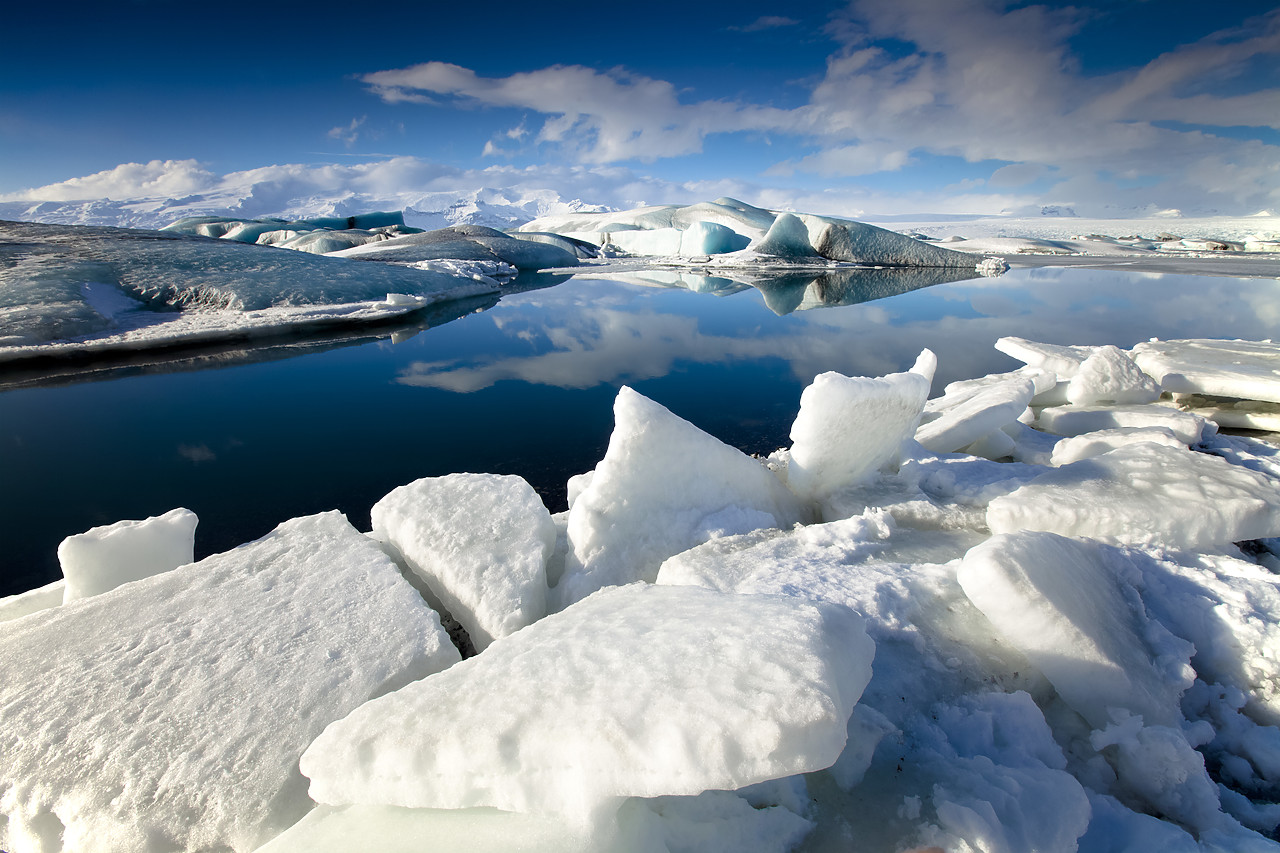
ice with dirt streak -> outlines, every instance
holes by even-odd
[[[617,797],[691,795],[714,789],[728,790],[829,766],[844,748],[847,721],[871,673],[872,644],[858,616],[848,609],[775,597],[731,595],[699,589],[633,584],[604,590],[493,645],[474,658],[373,701],[328,727],[300,761],[315,801],[333,806],[354,803],[422,808],[494,807],[508,811],[554,813],[586,821],[617,810]]]
[[[764,465],[716,439],[625,385],[614,400],[615,425],[606,454],[570,510],[568,532],[571,547],[556,594],[562,607],[583,598],[601,587],[641,580],[653,581],[662,560],[714,537],[768,527],[786,527],[808,518],[808,509]]]
[[[459,659],[433,612],[371,539],[360,534],[337,512],[289,520],[259,541],[102,594],[7,623],[0,639],[0,808],[0,848],[27,853],[127,853],[196,849],[252,850],[299,820],[311,807],[297,759],[324,727],[380,693],[446,667]]]
[[[1130,444],[1104,454],[1050,470],[1009,494],[992,500],[987,510],[987,522],[992,533],[1011,533],[1023,530],[1037,530],[1131,544],[1159,544],[1190,549],[1280,535],[1280,481],[1260,472],[1251,471],[1208,454],[1150,442]]]
[[[476,650],[484,650],[493,640],[513,633],[543,617],[547,610],[546,562],[556,544],[556,530],[550,514],[533,488],[519,476],[463,473],[421,479],[395,489],[375,504],[371,512],[373,536],[390,545],[452,616],[465,628]]]

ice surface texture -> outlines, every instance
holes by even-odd
[[[831,765],[844,747],[848,717],[868,680],[873,649],[858,616],[845,608],[763,596],[736,596],[692,588],[635,584],[603,591],[494,644],[477,657],[365,705],[324,732],[301,759],[313,799],[328,804],[360,803],[435,808],[489,807],[587,816],[616,797],[698,793],[710,789],[730,789]]]
[[[1280,481],[1206,454],[1155,443],[1137,443],[1051,470],[1006,496],[991,501],[986,517],[992,533],[1038,530],[1132,544],[1158,544],[1195,549],[1211,545],[1280,535]]]
[[[5,624],[0,640],[0,766],[0,848],[27,853],[62,850],[95,853],[217,849],[250,851],[298,820],[310,807],[296,760],[325,726],[379,693],[447,666],[459,658],[435,616],[374,542],[359,534],[336,512],[289,521],[255,543],[116,590]]]
[[[740,533],[763,527],[789,526],[807,518],[807,509],[765,466],[711,436],[625,385],[615,400],[615,425],[606,454],[570,511],[568,532],[571,548],[557,593],[562,605],[578,601],[601,587],[639,580],[653,581],[663,560],[717,535]]]
[[[140,521],[122,521],[68,537],[58,547],[58,557],[66,583],[64,600],[68,602],[106,592],[125,583],[165,572],[193,561],[195,531],[199,519],[189,510],[179,508],[159,516]]]
[[[942,248],[888,230],[849,220],[803,214],[775,213],[728,198],[685,206],[664,206],[595,214],[568,214],[541,218],[520,227],[522,231],[553,232],[603,245],[610,244],[636,255],[660,256],[721,254],[751,248],[762,255],[798,260],[809,259],[842,261],[874,265],[961,268],[973,271],[975,256]]]
[[[181,308],[229,308],[244,311],[279,306],[330,305],[384,299],[389,292],[421,296],[458,291],[459,295],[476,294],[476,283],[441,274],[394,265],[370,265],[230,241],[190,237],[173,233],[0,222],[0,307],[1,345],[29,344],[90,334],[113,327],[112,317],[99,313],[85,296],[84,284],[99,284],[152,310],[169,311]]]
[[[391,545],[468,633],[477,650],[483,650],[496,638],[508,635],[546,615],[546,563],[556,543],[556,527],[537,493],[519,476],[488,474],[457,474],[420,480],[393,490],[372,508],[373,535]]]
[[[371,243],[338,252],[336,257],[404,263],[441,259],[479,260],[502,261],[522,270],[577,266],[577,255],[559,246],[536,240],[522,240],[485,226],[465,225],[398,237],[388,240]]]
[[[1271,342],[1187,340],[1167,342],[1154,341],[1137,344],[1133,350],[1133,357],[1143,370],[1157,378],[1166,391],[1248,399],[1257,401],[1280,402],[1280,344]]]

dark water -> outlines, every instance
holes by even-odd
[[[137,364],[84,381],[0,391],[0,596],[26,590],[60,577],[54,550],[64,536],[124,518],[143,518],[182,505],[198,513],[197,557],[256,538],[289,517],[337,507],[366,530],[370,506],[391,488],[423,476],[468,471],[520,474],[534,484],[553,511],[564,508],[566,478],[593,467],[605,450],[612,424],[612,401],[620,384],[629,384],[721,439],[752,453],[783,446],[803,388],[819,372],[834,370],[853,375],[876,375],[908,368],[924,346],[941,359],[935,394],[949,381],[1017,367],[991,344],[1005,334],[1058,343],[1129,345],[1153,337],[1269,338],[1280,329],[1280,282],[1047,268],[952,283],[877,284],[873,295],[898,293],[855,305],[859,288],[835,281],[814,289],[793,281],[758,289],[723,279],[684,279],[702,291],[578,277],[553,287],[503,297],[496,306],[423,331],[407,340],[361,338],[259,352],[224,352],[189,363]],[[665,272],[647,279],[671,282],[679,276]]]

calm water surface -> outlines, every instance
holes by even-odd
[[[1019,366],[991,345],[1008,334],[1057,343],[1130,345],[1152,337],[1273,338],[1280,329],[1280,282],[1048,268],[1013,271],[1002,277],[938,284],[862,303],[819,307],[818,295],[793,281],[764,292],[720,279],[685,279],[708,293],[653,285],[679,278],[669,273],[621,281],[577,277],[554,287],[504,297],[498,304],[395,343],[382,339],[263,362],[177,372],[153,372],[0,392],[0,596],[22,591],[59,578],[55,549],[61,538],[94,526],[185,506],[198,513],[197,557],[259,537],[289,517],[337,508],[367,530],[369,507],[388,490],[419,477],[465,471],[521,474],[537,488],[553,511],[564,509],[566,478],[593,467],[607,447],[616,390],[627,383],[720,439],[753,453],[785,445],[802,389],[821,371],[873,376],[908,368],[924,346],[940,356],[935,395],[947,382]],[[847,288],[829,287],[826,302],[848,302],[859,297]]]

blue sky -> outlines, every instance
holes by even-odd
[[[6,14],[6,79],[0,90],[0,199],[174,196],[270,178],[286,167],[319,194],[375,184],[427,190],[482,186],[542,187],[605,204],[691,200],[729,194],[764,205],[837,213],[994,212],[1067,204],[1092,215],[1168,209],[1241,214],[1280,209],[1280,12],[1272,1],[1238,0],[1212,8],[1183,0],[1030,4],[992,0],[853,0],[844,3],[448,4],[255,4],[240,6],[118,0],[114,4],[64,5],[50,12],[26,3]]]

